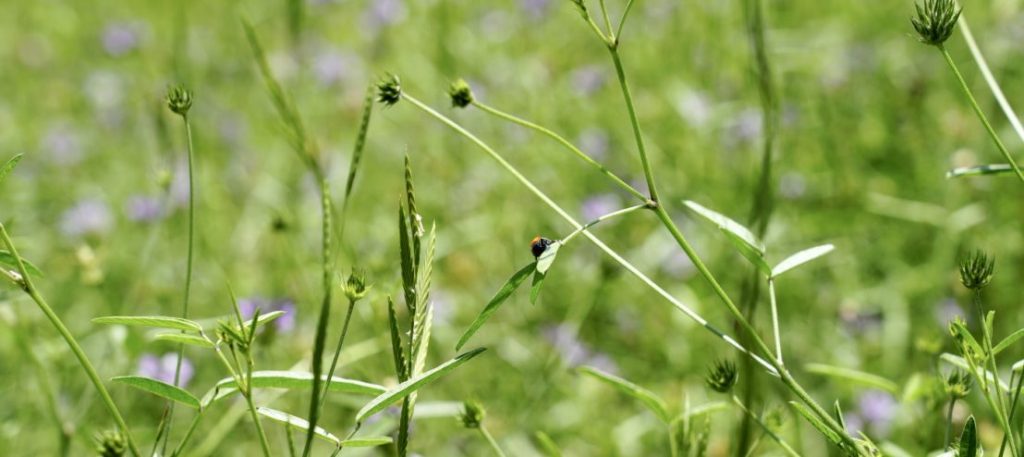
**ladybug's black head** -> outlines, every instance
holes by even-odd
[[[538,257],[546,251],[546,250],[553,242],[552,240],[538,236],[531,241],[531,251],[535,258]]]

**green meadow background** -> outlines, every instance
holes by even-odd
[[[400,76],[403,88],[478,134],[581,221],[632,204],[630,197],[549,139],[476,110],[451,108],[445,91],[450,81],[465,77],[480,100],[558,131],[628,181],[643,180],[621,94],[606,50],[566,0],[307,0],[297,41],[290,32],[287,3],[282,1],[39,1],[7,3],[0,23],[0,161],[22,152],[26,157],[0,190],[0,215],[23,253],[46,273],[36,283],[84,346],[103,377],[156,371],[177,346],[149,340],[145,331],[92,324],[91,317],[116,314],[179,314],[183,290],[188,196],[183,126],[162,101],[167,86],[181,82],[193,89],[192,125],[197,158],[197,252],[191,313],[202,320],[229,314],[228,283],[245,302],[289,310],[289,320],[260,338],[257,369],[307,369],[320,295],[318,188],[291,151],[242,32],[241,17],[251,19],[277,73],[324,153],[336,202],[340,204],[367,87],[389,72]],[[770,264],[806,247],[831,242],[837,251],[782,277],[777,285],[786,361],[820,404],[840,401],[850,426],[917,456],[942,447],[944,403],[919,388],[950,369],[937,356],[953,349],[945,325],[954,314],[975,316],[956,272],[957,259],[969,249],[983,248],[996,256],[996,275],[983,300],[997,312],[997,336],[1020,328],[1023,199],[1012,176],[946,179],[948,168],[1002,161],[938,53],[916,41],[910,22],[912,2],[766,1],[768,55],[781,113],[769,191],[776,202],[766,236]],[[532,436],[542,430],[569,456],[669,455],[658,419],[635,401],[573,369],[585,364],[615,373],[664,396],[674,411],[724,399],[703,384],[710,363],[738,355],[584,241],[563,249],[536,306],[519,290],[469,343],[491,349],[419,394],[439,416],[416,421],[410,449],[424,456],[488,456],[487,443],[448,414],[456,402],[478,398],[487,409],[487,426],[510,456],[542,455]],[[393,386],[385,297],[401,295],[396,212],[403,189],[403,156],[411,159],[420,213],[439,233],[434,278],[435,321],[429,367],[451,358],[459,336],[508,277],[531,260],[530,238],[566,236],[571,228],[472,144],[402,101],[375,109],[336,262],[342,272],[363,268],[374,288],[356,310],[339,375]],[[620,45],[664,203],[729,294],[739,297],[753,270],[714,227],[693,218],[681,202],[690,199],[745,222],[761,171],[762,112],[741,1],[637,0]],[[57,455],[58,435],[42,383],[57,392],[57,409],[73,434],[71,455],[91,455],[93,434],[114,426],[69,351],[32,302],[7,284],[0,291],[0,439],[5,455]],[[651,213],[638,212],[596,227],[594,232],[717,327],[738,333],[724,307]],[[1024,95],[1024,16],[1020,0],[967,3],[965,14],[1011,104]],[[188,455],[254,456],[259,446],[241,402],[224,402],[206,416]],[[765,374],[741,371],[740,390],[752,383],[755,410],[775,409],[786,436],[809,456],[836,452],[785,406],[789,394]],[[165,405],[156,398],[111,383],[111,391],[140,442],[148,448]],[[946,44],[1013,153],[1022,148],[991,97],[958,32]],[[189,390],[199,396],[227,374],[207,351],[188,350]],[[734,407],[712,414],[709,455],[729,456],[741,415]],[[333,395],[321,423],[335,434],[347,434],[355,412],[370,398]],[[893,382],[891,390],[807,372],[811,362],[872,372]],[[980,397],[971,397],[954,411],[958,425],[971,411],[979,417],[983,443],[997,448],[1000,434]],[[269,405],[302,416],[308,407],[307,393],[283,393]],[[276,450],[284,452],[284,428],[264,421]],[[769,336],[767,297],[762,294],[755,322]],[[782,455],[764,439],[753,455]],[[187,418],[180,410],[175,433],[180,434]],[[1012,347],[1002,360],[1024,357]],[[607,0],[616,14],[626,2]]]

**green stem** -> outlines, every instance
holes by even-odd
[[[650,197],[653,201],[660,203],[653,173],[646,150],[634,104],[626,79],[623,66],[617,48],[617,43],[612,43],[608,48],[613,61],[620,86],[626,105],[639,154],[645,178],[649,189]]]
[[[332,380],[348,330],[350,321],[356,301],[354,300],[349,300],[349,305],[343,325],[343,329],[338,341],[331,365],[327,373],[326,382],[323,395],[321,397],[319,408],[322,410],[326,401]]]
[[[125,437],[129,448],[132,454],[138,457],[143,456],[135,442],[120,412],[89,359],[77,341],[60,318],[47,303],[37,290],[21,257],[18,252],[3,223],[0,223],[0,236],[11,255],[15,258],[20,276],[20,285],[23,291],[28,294],[64,339],[99,394],[102,401],[118,427]]]
[[[1024,385],[1024,373],[1021,373],[1021,375],[1017,377],[1017,382],[1010,408],[1009,421],[1011,424],[1016,410],[1021,390]],[[1002,456],[1007,442],[1007,437],[1005,433],[1001,443],[999,454],[1000,457]],[[1015,372],[1011,372],[1011,385],[1013,384]]]
[[[775,342],[775,347],[776,357],[779,365],[783,365],[783,360],[781,340],[779,326],[778,312],[776,295],[774,282],[774,278],[768,278],[768,284],[770,301],[772,318],[773,330]]]
[[[180,456],[196,430],[203,415],[203,411],[199,411],[194,417],[187,430],[185,435],[178,445],[171,454],[172,457]]]
[[[761,427],[765,433],[781,447],[786,453],[788,455],[795,457],[800,457],[800,454],[795,451],[788,443],[773,431],[757,416],[747,409],[743,403],[734,394],[732,398],[733,403],[738,407]]]
[[[950,401],[947,416],[947,425],[945,433],[944,444],[943,450],[947,450],[950,449],[950,441],[951,433],[954,408],[956,402],[956,398],[954,396]]]
[[[641,204],[615,211],[601,216],[585,224],[571,233],[561,240],[561,244],[564,245],[568,244],[571,240],[584,231],[601,222],[616,217],[627,214],[640,209],[648,208],[647,204]]]
[[[619,22],[615,36],[617,40],[621,38],[622,31],[627,18],[634,4],[634,0],[629,0],[625,7]]]
[[[1000,381],[996,359],[991,342],[991,334],[989,331],[988,321],[983,310],[981,300],[980,291],[975,290],[974,295],[973,304],[979,316],[982,330],[982,343],[987,356],[986,361],[988,366],[983,368],[991,371],[995,380],[995,385],[992,393],[995,398],[989,402],[994,404],[994,409],[1004,429],[1004,438],[1007,438],[1011,454],[1016,455],[1017,445],[1007,410],[1007,404],[1009,399],[1004,403],[1003,392],[999,385]],[[1004,393],[1009,397],[1009,392]]]
[[[980,107],[963,77],[948,51],[941,43],[937,47],[956,76],[974,111],[990,136],[1005,159],[1009,163],[1020,180],[1024,183],[1024,174],[998,136]]]
[[[995,79],[971,32],[966,20],[965,16],[961,13],[958,21],[959,29],[965,40],[971,53],[992,93],[995,98],[1020,139],[1024,142],[1024,127],[1003,93],[998,83]]]
[[[607,9],[605,0],[599,0],[600,9],[601,9],[604,21],[609,34],[613,33],[614,29],[613,29],[609,14]],[[614,40],[615,36],[611,34],[610,39]]]
[[[245,397],[248,407],[256,428],[260,441],[261,448],[264,455],[264,457],[271,457],[272,455],[269,443],[261,422],[260,418],[252,400],[251,391]]]
[[[496,441],[483,424],[481,424],[478,429],[488,442],[491,447],[494,451],[497,456],[501,457],[505,457],[505,454],[500,447]]]
[[[574,145],[563,137],[552,131],[544,127],[474,100],[473,105],[482,110],[497,117],[534,130],[547,136],[555,140],[567,149],[575,154],[583,161],[596,168],[620,187],[639,199],[646,202],[649,198],[638,190],[620,178]]]
[[[311,451],[315,428],[319,419],[323,381],[321,376],[323,371],[323,356],[330,313],[332,292],[331,237],[332,223],[331,225],[332,206],[328,181],[322,170],[318,168],[313,168],[315,173],[320,182],[322,225],[322,242],[323,296],[314,344],[312,365],[313,377],[313,385],[310,402],[309,425],[303,450],[302,457],[308,457]]]

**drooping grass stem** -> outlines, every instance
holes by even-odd
[[[986,116],[978,104],[973,94],[951,56],[943,44],[939,44],[937,47],[945,59],[947,63],[955,75],[963,91],[967,97],[974,111],[1004,158],[1010,165],[1020,180],[1024,183],[1024,171],[1022,171],[994,130]]]
[[[534,130],[547,136],[555,140],[567,149],[577,155],[580,159],[596,168],[623,189],[642,201],[647,201],[648,197],[638,190],[626,182],[560,135],[547,128],[474,100],[472,104],[485,112],[514,123]]]
[[[344,342],[346,338],[356,301],[354,300],[349,300],[349,305],[343,325],[330,367],[327,372],[326,381],[320,401],[319,408],[321,411],[324,406],[336,368]]]
[[[332,252],[331,234],[332,230],[332,206],[328,181],[322,170],[315,167],[314,171],[320,182],[322,227],[322,245],[323,295],[314,344],[312,366],[313,375],[312,392],[310,400],[309,425],[302,454],[303,457],[308,457],[311,451],[314,437],[314,431],[320,415],[322,402],[321,398],[323,387],[323,355],[325,350],[327,329],[329,321],[332,296],[332,284],[333,270],[331,258]]]
[[[14,258],[21,276],[19,283],[23,291],[30,296],[54,327],[62,336],[90,380],[98,392],[109,413],[124,436],[131,453],[137,457],[143,457],[130,432],[120,412],[89,359],[70,331],[37,290],[26,267],[6,229],[3,223],[0,223],[0,236],[7,249]]]
[[[741,402],[739,398],[734,395],[731,398],[733,403],[744,413],[748,416],[761,427],[763,431],[785,451],[787,455],[794,457],[800,457],[800,454],[795,451],[784,439],[777,434],[761,420],[762,419],[752,412]]]
[[[698,314],[674,297],[598,238],[587,230],[582,230],[582,234],[624,268],[690,318],[722,340],[744,353],[748,355],[774,375],[778,374],[776,368],[769,362],[749,351],[734,339],[713,326]],[[487,144],[455,122],[403,91],[401,97],[421,110],[437,119],[478,146],[483,150],[543,202],[571,225],[575,230],[583,227],[560,206],[556,203]]]
[[[961,11],[958,22],[959,29],[972,55],[993,95],[1019,138],[1024,142],[1024,127],[1006,98],[998,83],[995,79],[968,26],[965,17]]]
[[[565,245],[582,232],[597,224],[610,219],[627,214],[640,209],[649,208],[645,203],[640,205],[637,205],[618,210],[601,216],[585,224],[571,233],[561,240],[561,244]]]
[[[505,457],[505,454],[500,447],[496,441],[483,424],[482,424],[477,428],[480,432],[488,442],[490,446],[499,457]]]
[[[943,449],[946,450],[950,449],[950,442],[951,432],[953,424],[953,417],[954,407],[957,399],[955,397],[951,398],[947,414],[947,425],[945,431],[944,444]],[[1001,447],[1000,455],[1002,455],[1002,449]],[[1005,441],[1004,439],[1003,445],[1005,445]]]
[[[640,159],[651,200],[660,204],[658,193],[652,169],[649,160],[632,97],[629,89],[624,70],[618,50],[618,43],[614,42],[607,45],[612,58],[621,90],[625,101]]]
[[[779,326],[778,311],[774,280],[773,278],[769,278],[768,283],[770,302],[773,332],[775,343],[775,353],[778,364],[783,365],[783,360],[781,339]]]

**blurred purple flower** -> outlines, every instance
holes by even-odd
[[[882,437],[887,435],[890,427],[898,408],[897,400],[887,392],[879,390],[870,390],[863,393],[858,400],[858,413],[868,427],[875,433]]]
[[[113,219],[107,204],[100,200],[86,199],[79,202],[64,212],[61,217],[60,230],[66,236],[74,237],[88,235],[102,234],[110,230],[113,225]]]
[[[690,90],[677,97],[675,107],[680,116],[689,124],[693,127],[698,128],[705,126],[710,119],[712,114],[712,103],[708,96],[702,92]]]
[[[371,2],[369,7],[365,13],[366,17],[365,22],[373,29],[391,25],[396,23],[404,19],[406,14],[406,9],[403,0],[375,0]]]
[[[848,412],[849,413],[844,413],[843,418],[844,424],[845,422],[847,432],[853,435],[858,435],[862,431],[864,431],[864,421],[858,413]]]
[[[162,381],[169,384],[173,384],[178,357],[177,353],[167,353],[160,357],[147,353],[140,357],[137,371],[139,375]],[[183,358],[179,378],[179,387],[185,387],[193,377],[194,373],[194,368],[189,359]]]
[[[595,160],[600,161],[606,157],[610,144],[609,138],[607,134],[604,130],[597,128],[589,128],[580,134],[577,141],[581,150],[591,156]]]
[[[243,319],[250,319],[255,313],[256,309],[260,309],[261,314],[264,314],[275,311],[282,311],[285,313],[273,321],[274,329],[280,333],[287,333],[293,330],[296,324],[296,307],[294,301],[288,298],[283,298],[275,300],[271,300],[260,297],[241,298],[238,302],[239,309]]]
[[[318,54],[314,57],[313,72],[316,78],[321,85],[330,86],[337,84],[342,81],[344,77],[348,75],[352,67],[357,61],[350,55],[336,50],[328,50]]]
[[[563,361],[567,366],[572,367],[583,365],[591,365],[610,373],[617,373],[618,367],[608,354],[596,353],[588,346],[579,340],[577,333],[567,324],[547,325],[542,331],[542,335],[559,353]]]
[[[605,82],[605,74],[601,66],[595,65],[588,65],[579,68],[573,71],[570,76],[572,87],[581,95],[591,95],[602,87]]]
[[[188,165],[187,160],[180,160],[175,166],[170,186],[170,196],[174,206],[179,207],[183,207],[188,204],[190,191],[188,172]]]
[[[41,147],[48,156],[57,164],[63,166],[69,166],[77,164],[81,159],[83,155],[83,150],[80,137],[77,131],[65,123],[57,123],[50,126],[41,141]]]
[[[731,146],[740,143],[747,143],[755,140],[761,135],[762,125],[762,114],[760,110],[753,108],[747,108],[738,113],[731,121],[727,129],[727,136],[726,140]]]
[[[778,184],[779,192],[783,198],[791,200],[798,199],[804,195],[806,191],[806,182],[803,175],[797,172],[787,172],[781,176]]]
[[[140,41],[142,28],[138,23],[122,22],[116,22],[107,25],[104,29],[102,35],[102,42],[104,50],[110,55],[114,57],[119,57],[138,48]]]
[[[452,297],[450,293],[443,289],[438,289],[431,291],[430,298],[433,308],[433,317],[435,321],[435,324],[445,324],[449,323],[455,307],[454,306]]]
[[[550,5],[550,0],[520,0],[519,3],[523,11],[533,19],[541,19],[547,11]]]
[[[163,205],[159,198],[150,196],[139,195],[130,196],[125,205],[125,212],[129,220],[136,222],[150,222],[158,220],[164,216],[164,210]]]
[[[934,316],[938,324],[944,327],[957,316],[967,319],[966,315],[955,299],[948,297],[941,301],[935,308],[934,312]]]
[[[589,198],[583,201],[580,211],[584,221],[591,221],[599,217],[622,208],[621,200],[617,195],[608,193],[609,194],[600,194]]]

